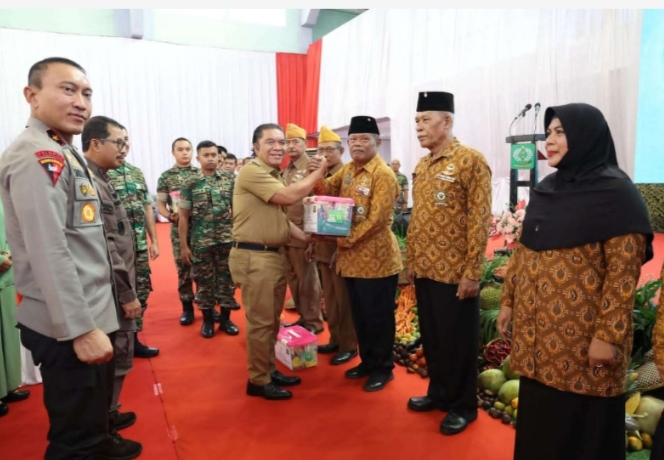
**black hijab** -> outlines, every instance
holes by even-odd
[[[527,208],[520,241],[525,246],[535,251],[576,247],[591,243],[601,242],[614,237],[635,233],[644,234],[647,238],[646,262],[653,257],[652,239],[653,235],[647,208],[641,195],[629,177],[618,167],[614,144],[607,122],[601,112],[596,108],[587,104],[576,103],[546,109],[545,117],[546,129],[555,117],[559,119],[567,139],[568,151],[557,166],[557,171],[543,179],[532,191]]]

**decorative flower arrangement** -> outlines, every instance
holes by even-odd
[[[525,201],[522,201],[515,207],[513,211],[505,211],[499,219],[496,225],[496,229],[498,233],[502,234],[505,239],[506,245],[506,249],[510,250],[515,248],[521,233],[522,226],[525,216]]]

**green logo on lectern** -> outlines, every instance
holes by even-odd
[[[533,169],[535,164],[536,150],[534,144],[516,144],[511,146],[511,169],[519,169],[524,170]]]

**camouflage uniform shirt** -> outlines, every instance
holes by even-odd
[[[146,228],[146,223],[145,206],[153,204],[153,199],[149,193],[145,178],[141,170],[137,167],[129,164],[125,162],[121,167],[116,170],[109,170],[107,173],[111,180],[116,192],[120,198],[129,220],[132,227],[137,251],[147,251],[148,247]]]
[[[405,203],[407,205],[406,199],[405,192],[407,192],[409,187],[408,180],[406,176],[400,172],[397,172],[396,175],[398,183],[400,188],[400,192],[396,199],[395,204],[395,213],[399,214],[402,212],[402,208]]]
[[[232,241],[232,198],[234,189],[235,177],[227,172],[218,170],[212,176],[206,176],[202,173],[189,177],[180,190],[180,199],[179,206],[183,209],[188,209],[191,213],[191,224],[190,231],[193,251]]]
[[[176,165],[163,173],[158,180],[157,191],[157,197],[158,201],[165,202],[174,213],[172,200],[169,194],[172,192],[179,192],[188,178],[189,178],[200,173],[200,169],[192,165],[185,167],[180,167]],[[177,225],[171,224],[171,239],[179,241]]]

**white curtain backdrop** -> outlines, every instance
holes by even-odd
[[[461,142],[483,152],[492,168],[494,179],[494,214],[504,210],[509,200],[509,147],[505,142],[510,122],[527,103],[542,105],[537,131],[544,132],[543,119],[545,107],[573,102],[584,102],[597,106],[604,114],[612,130],[620,166],[633,176],[641,25],[641,12],[636,10],[375,10],[371,9],[323,38],[318,123],[334,127],[347,125],[353,115],[367,115],[391,118],[391,156],[401,160],[403,172],[409,177],[420,157],[426,153],[417,142],[414,125],[418,91],[448,91],[455,95],[455,134]],[[515,134],[533,133],[534,109],[516,125]],[[541,177],[551,172],[545,162],[539,162]]]
[[[252,132],[260,123],[277,122],[276,60],[274,54],[185,46],[119,38],[76,36],[6,29],[0,29],[0,152],[22,131],[29,116],[29,107],[22,95],[30,65],[44,58],[58,56],[74,60],[86,69],[93,91],[93,115],[106,115],[128,127],[132,145],[128,161],[143,169],[150,190],[154,195],[159,175],[174,164],[171,152],[172,141],[179,137],[187,137],[195,147],[201,140],[210,140],[225,147],[241,159],[250,155]],[[80,148],[80,137],[75,142]]]

